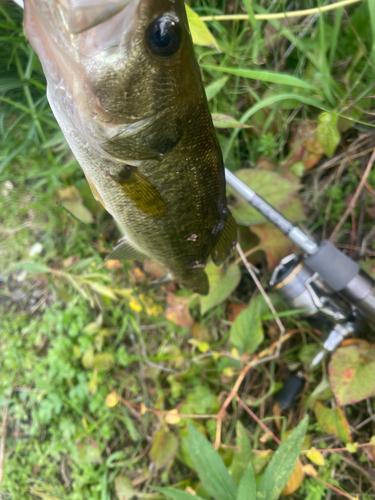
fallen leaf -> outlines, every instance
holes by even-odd
[[[121,268],[123,267],[120,261],[118,260],[114,260],[110,259],[106,261],[105,260],[105,265],[106,269],[112,269]]]
[[[196,323],[193,325],[192,332],[192,337],[197,340],[204,342],[210,343],[211,339],[211,337],[208,332],[207,328],[203,325]]]
[[[352,404],[375,395],[375,344],[371,345],[364,341],[358,341],[351,345],[339,348],[336,352],[333,353],[329,365],[329,378],[333,392],[340,405]]]
[[[84,368],[89,369],[91,369],[93,366],[94,354],[94,348],[95,347],[91,346],[85,352],[82,357],[82,360],[81,360],[84,367]]]
[[[133,487],[131,479],[127,475],[126,473],[122,473],[117,475],[114,481],[114,486],[115,490],[118,500],[129,500],[134,497],[136,492]]]
[[[111,407],[113,407],[117,405],[119,401],[119,398],[117,394],[113,392],[107,395],[106,398],[105,402],[106,406]]]
[[[205,267],[209,280],[210,290],[208,296],[200,296],[201,310],[202,316],[210,309],[223,302],[232,292],[237,286],[241,278],[240,270],[238,266],[233,264],[226,269],[222,266],[218,267],[212,262]]]
[[[296,123],[296,124],[293,128],[292,137],[289,144],[289,149],[294,152],[289,159],[286,166],[283,167],[283,170],[299,162],[303,162],[305,170],[311,169],[320,160],[323,155],[323,150],[317,137],[317,128],[315,123],[311,120],[303,120]]]
[[[148,274],[154,279],[158,279],[162,278],[168,274],[168,272],[159,262],[155,261],[145,260],[143,263],[143,270]]]
[[[228,321],[234,322],[239,314],[250,306],[246,305],[248,304],[243,304],[230,303],[228,306],[227,313],[227,317]]]
[[[306,453],[306,457],[313,463],[316,465],[320,466],[324,466],[325,465],[325,461],[323,456],[321,452],[317,451],[315,447],[311,447],[309,452]]]
[[[178,424],[181,420],[181,418],[177,409],[172,409],[174,410],[170,410],[165,416],[165,419],[166,423],[173,425]]]
[[[135,285],[143,283],[145,280],[146,282],[146,276],[145,274],[140,267],[137,266],[135,267],[129,271],[129,274],[131,278],[133,285]]]
[[[313,477],[317,477],[318,475],[318,474],[314,467],[310,464],[307,464],[303,466],[303,469],[305,473],[306,474]]]
[[[115,363],[114,356],[110,353],[100,353],[95,355],[94,354],[92,367],[100,372],[103,372],[108,371],[112,369]]]
[[[293,222],[301,221],[305,218],[302,203],[298,193],[300,186],[298,182],[286,179],[274,172],[262,170],[248,169],[243,169],[236,172],[236,176],[285,216]],[[227,186],[228,201],[233,215],[238,223],[246,226],[253,225],[262,224],[267,221],[262,215],[249,205],[250,204],[235,191],[231,187]]]
[[[341,439],[345,443],[351,442],[352,440],[350,433],[350,430],[348,422],[341,408],[337,407],[333,409],[326,408],[321,402],[317,402],[314,409],[315,415],[319,424],[324,431],[333,434]]]
[[[174,458],[177,452],[179,444],[178,440],[176,436],[173,432],[167,430],[161,429],[155,433],[153,444],[151,449],[149,453],[150,458],[154,463],[156,469],[160,469],[167,466]]]
[[[186,4],[185,4],[188,21],[191,34],[194,44],[199,45],[206,46],[210,46],[214,47],[218,49],[218,45],[215,39],[209,30],[204,22],[200,18],[198,14],[194,11]]]
[[[191,296],[186,297],[182,296],[178,296],[174,294],[167,292],[167,308],[165,312],[165,317],[169,320],[183,327],[193,327],[194,322],[191,316],[189,308],[189,304],[191,300]]]
[[[286,496],[291,494],[297,490],[300,486],[303,480],[304,476],[304,469],[300,460],[298,460],[296,465],[289,478],[284,488],[281,493],[282,496]]]
[[[317,137],[322,148],[324,152],[328,157],[332,157],[341,138],[340,134],[338,130],[338,117],[336,113],[330,112],[322,112],[318,117],[319,122],[317,130]]]
[[[256,248],[264,251],[266,255],[268,270],[273,270],[279,263],[282,258],[293,252],[297,247],[273,225],[271,223],[267,223],[257,226],[252,226],[251,231],[259,237],[260,241]]]
[[[62,206],[70,212],[77,218],[83,222],[87,224],[93,223],[94,221],[92,214],[88,208],[83,204],[82,198],[78,189],[74,186],[68,186],[70,187],[61,188],[56,191],[56,194]]]

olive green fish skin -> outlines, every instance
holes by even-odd
[[[153,0],[141,0],[136,9],[137,23],[132,35],[131,44],[109,51],[106,57],[99,53],[97,57],[80,58],[80,68],[85,74],[84,93],[87,101],[81,105],[86,113],[82,127],[76,125],[67,114],[61,99],[57,99],[50,90],[49,99],[55,115],[72,150],[102,202],[124,231],[130,243],[148,257],[158,260],[174,278],[199,293],[208,293],[207,277],[203,269],[223,233],[223,229],[230,216],[226,203],[224,169],[220,148],[215,134],[191,40],[183,1]],[[173,56],[162,58],[152,53],[145,38],[146,29],[153,21],[167,12],[179,21],[179,49]],[[227,255],[235,243],[235,233],[229,230],[228,240],[223,243]],[[149,188],[150,199],[146,198],[147,206],[138,201]],[[116,134],[101,133],[107,128],[116,130]],[[140,196],[132,196],[139,186]],[[82,135],[81,128],[86,126],[86,132]],[[134,179],[133,184],[127,184],[128,179]],[[28,35],[33,42],[33,34]],[[215,262],[222,260],[219,256]]]

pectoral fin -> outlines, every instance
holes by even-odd
[[[213,249],[211,255],[213,260],[216,265],[220,265],[229,255],[233,249],[236,243],[237,237],[237,227],[236,222],[234,218],[229,211],[225,225],[220,235],[219,239]]]
[[[121,173],[117,175],[108,174],[111,179],[114,180],[121,190],[131,201],[137,208],[146,214],[155,217],[165,216],[168,210],[164,200],[155,187],[134,167],[126,165]]]
[[[117,246],[113,250],[104,260],[130,260],[135,259],[140,260],[144,260],[148,257],[138,250],[131,246],[124,237]]]

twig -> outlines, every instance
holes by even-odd
[[[333,242],[338,232],[347,218],[349,214],[354,208],[357,200],[361,192],[370,173],[375,160],[375,149],[374,149],[369,161],[364,172],[361,180],[354,195],[350,201],[348,206],[339,222],[336,226],[334,230],[329,239],[332,243]]]
[[[270,14],[257,14],[253,17],[257,20],[269,20],[280,19],[305,16],[337,9],[351,4],[359,2],[363,0],[343,0],[336,3],[329,5],[321,7],[309,9],[278,13]],[[203,21],[220,21],[243,20],[249,20],[249,15],[245,14],[243,15],[217,15],[205,16],[199,17]]]
[[[321,479],[317,476],[308,472],[306,472],[306,474],[325,485],[327,487],[339,494],[351,500],[356,500],[352,496],[330,484]]]
[[[264,298],[272,313],[276,316],[275,320],[279,328],[282,335],[286,334],[286,331],[281,321],[277,316],[277,313],[272,303],[254,272],[248,262],[245,256],[239,243],[236,244],[237,250],[240,255],[245,266],[259,290]],[[281,344],[276,351],[276,355],[279,355]]]
[[[275,442],[280,446],[281,442],[272,431],[269,430],[267,426],[263,423],[251,409],[247,407],[247,405],[237,396],[236,398],[239,403],[245,410],[258,424],[261,427],[272,437]]]

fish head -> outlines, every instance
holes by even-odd
[[[195,83],[200,80],[194,56],[184,3],[180,0],[25,0],[25,32],[40,57],[47,79],[49,100],[60,123],[65,122],[76,130],[91,146],[112,157],[116,157],[116,152],[111,153],[104,146],[108,141],[138,133],[153,124],[169,110],[169,120],[178,120],[177,106],[181,110],[186,100],[201,99],[203,90],[198,84],[198,95],[191,95],[197,87]],[[189,81],[192,76],[195,80],[193,86]]]

